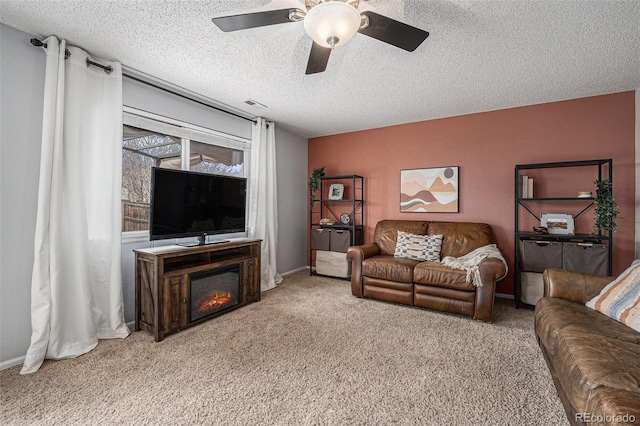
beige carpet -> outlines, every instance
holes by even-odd
[[[154,343],[146,332],[135,332],[125,340],[102,341],[93,352],[73,360],[47,361],[38,373],[20,377],[19,366],[0,372],[1,402],[0,425],[204,425],[227,424],[300,425],[313,424],[334,425],[493,424],[497,425],[568,424],[533,333],[533,313],[529,310],[514,310],[512,301],[497,300],[494,324],[479,323],[470,318],[352,297],[348,281],[308,276],[308,271],[289,275],[279,287],[263,294],[263,300]]]

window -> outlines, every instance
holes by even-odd
[[[122,232],[144,231],[149,229],[151,178],[151,171],[152,167],[176,168],[171,166],[177,163],[177,168],[180,167],[180,163],[182,147],[180,139],[165,135],[139,129],[125,125],[123,130],[122,153]]]
[[[199,142],[191,141],[190,148],[191,163],[190,170],[193,171],[214,174],[237,176],[241,177],[244,176],[244,152],[240,150],[235,150],[227,148]]]
[[[209,132],[160,121],[147,117],[142,117],[125,112],[122,147],[122,232],[148,231],[149,227],[151,184],[151,169],[154,167],[176,169],[183,169],[182,164],[189,164],[189,170],[205,173],[245,177],[245,152],[249,149],[248,141],[240,138],[228,138],[213,131]]]

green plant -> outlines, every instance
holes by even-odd
[[[314,206],[315,200],[315,192],[319,189],[320,183],[320,179],[324,174],[324,166],[320,166],[322,167],[314,168],[309,178],[308,186],[310,191],[310,208],[312,211]]]
[[[617,205],[613,197],[611,180],[595,180],[596,188],[596,192],[594,216],[595,220],[592,235],[597,234],[602,230],[605,230],[609,232],[614,232],[617,227],[615,221],[618,215]]]

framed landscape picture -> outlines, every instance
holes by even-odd
[[[453,167],[447,167],[401,170],[400,183],[400,212],[442,212],[455,213],[459,212],[458,183],[458,166]]]

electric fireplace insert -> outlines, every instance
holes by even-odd
[[[236,265],[190,275],[190,287],[189,288],[190,296],[190,323],[200,319],[231,308],[239,304],[240,287],[240,269],[239,265]]]

